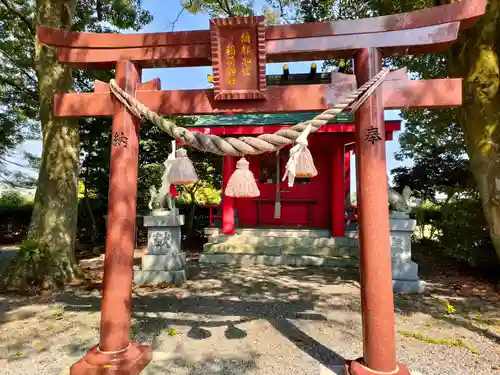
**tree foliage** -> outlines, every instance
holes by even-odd
[[[500,0],[489,0],[486,12],[473,28],[461,32],[457,41],[451,48],[442,54],[394,59],[397,63],[406,65],[421,78],[450,77],[463,77],[463,103],[460,108],[448,111],[420,111],[410,117],[409,125],[401,138],[402,154],[411,155],[415,158],[436,145],[443,145],[460,159],[466,153],[469,161],[468,166],[473,176],[493,244],[500,258],[500,195],[497,182],[500,175],[500,151],[499,147],[500,137],[500,119],[499,112],[500,98],[499,89],[500,63],[498,46],[500,42]],[[386,14],[451,3],[453,0],[423,1],[410,0],[398,1],[375,0],[372,6],[377,14]],[[427,127],[425,132],[419,130],[423,126]]]
[[[77,121],[53,117],[53,93],[73,90],[88,90],[95,77],[110,76],[110,72],[97,73],[77,71],[73,80],[71,68],[58,63],[56,49],[37,42],[35,35],[35,21],[43,26],[58,28],[99,32],[129,28],[138,29],[143,23],[151,21],[151,15],[140,8],[140,1],[106,0],[59,0],[55,1],[43,0],[33,1],[1,0],[0,11],[3,15],[0,33],[1,62],[8,67],[0,72],[0,89],[2,93],[0,112],[1,127],[8,130],[7,136],[0,137],[0,152],[7,153],[28,136],[41,130],[43,147],[36,193],[28,239],[30,245],[22,248],[30,251],[36,243],[37,256],[26,256],[21,251],[9,268],[3,280],[4,285],[10,289],[23,289],[32,284],[38,287],[51,287],[63,284],[73,278],[78,271],[75,266],[74,249],[77,215],[79,164],[79,129]],[[105,127],[95,123],[103,120],[80,120],[80,126],[93,125],[102,132],[107,131]]]
[[[12,186],[29,184],[34,182],[21,172],[12,172],[11,168],[22,169],[23,165],[12,159],[13,150],[22,142],[29,139],[37,138],[38,116],[38,100],[37,79],[34,67],[34,28],[35,10],[33,1],[24,1],[2,0],[0,4],[0,63],[2,67],[0,73],[0,182]]]

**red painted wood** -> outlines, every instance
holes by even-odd
[[[133,276],[133,257],[135,241],[136,211],[137,182],[138,174],[138,150],[140,119],[134,116],[119,103],[115,104],[111,140],[111,153],[106,245],[104,266],[103,293],[100,338],[99,346],[102,351],[118,351],[126,348],[129,344],[130,324],[131,292]],[[133,95],[137,84],[141,82],[141,68],[131,62],[123,61],[118,63],[116,71],[116,82],[129,93]]]
[[[303,24],[299,25],[279,25],[266,28],[266,37],[269,56],[266,62],[295,61],[344,57],[349,58],[356,47],[386,46],[383,51],[384,55],[428,53],[447,48],[446,39],[452,35],[447,32],[425,32],[422,28],[441,27],[446,24],[457,22],[461,29],[470,27],[485,12],[486,0],[463,1],[413,12],[355,20]],[[211,65],[210,38],[208,31],[197,31],[143,34],[103,34],[71,32],[37,26],[37,36],[42,43],[60,47],[59,61],[73,64],[80,67],[109,68],[122,59],[128,59],[140,63],[143,67]],[[311,46],[297,52],[296,44],[289,52],[281,42],[287,39],[289,44],[294,39],[303,41]],[[324,43],[334,43],[341,49],[334,51],[327,51],[318,47],[325,47]],[[399,33],[399,36],[376,36],[386,33]],[[399,47],[409,44],[418,44],[407,49]],[[356,41],[363,41],[367,45],[357,45]],[[417,38],[417,33],[424,33]],[[412,41],[406,43],[404,39]],[[305,41],[311,39],[310,43]]]
[[[414,29],[409,33],[403,30],[386,31],[375,33],[361,33],[353,35],[335,35],[310,38],[298,38],[267,41],[266,46],[266,51],[272,61],[276,61],[276,56],[282,56],[283,59],[289,60],[291,56],[301,53],[312,54],[327,54],[331,51],[354,51],[363,47],[372,47],[381,48],[383,55],[392,55],[418,45],[422,52],[436,52],[448,47],[457,37],[460,25],[459,22],[454,22],[440,25],[435,25]],[[412,51],[408,51],[407,54],[412,54]]]
[[[209,30],[195,30],[175,32],[145,33],[136,33],[132,34],[120,33],[103,33],[81,32],[70,31],[46,27],[37,25],[37,35],[41,43],[61,47],[66,47],[70,46],[82,48],[116,49],[125,48],[150,47],[184,45],[197,45],[195,44],[208,45],[210,42]]]
[[[331,207],[332,225],[331,231],[332,237],[344,237],[345,233],[345,211],[344,188],[344,139],[340,137],[336,137],[332,143],[331,152],[331,167],[332,171],[331,176],[331,183],[332,205]]]
[[[257,124],[252,126],[246,125],[240,126],[236,125],[220,126],[207,128],[195,127],[189,127],[190,131],[213,135],[225,136],[244,135],[251,135],[270,134],[282,129],[287,129],[291,127],[290,125],[268,125],[260,126]],[[314,134],[335,133],[354,133],[355,128],[354,124],[334,124],[330,125],[324,125]],[[386,130],[392,134],[392,131],[398,131],[401,127],[401,121],[396,120],[385,121]]]
[[[315,23],[293,24],[270,26],[266,28],[266,40],[314,37],[330,35],[346,35],[362,33],[374,33],[388,31],[411,29],[457,21],[461,21],[461,27],[468,27],[484,14],[487,0],[464,0],[458,2],[411,12],[362,19],[350,20],[330,21]],[[150,47],[171,45],[210,44],[209,30],[134,34],[122,34],[75,32],[44,27],[37,25],[37,35],[41,43],[57,46],[71,46],[83,48],[119,48]]]
[[[135,62],[145,68],[176,67],[186,67],[207,66],[211,65],[210,52],[210,44],[194,44],[190,45],[164,46],[139,48],[101,49],[83,49],[64,47],[58,47],[58,57],[60,62],[71,65],[78,68],[89,69],[110,69],[114,67],[117,61],[126,60],[130,60]]]
[[[487,0],[471,0],[457,2],[441,6],[428,8],[416,11],[383,16],[352,20],[325,21],[317,23],[291,24],[272,26],[268,27],[266,31],[266,40],[314,37],[330,35],[347,35],[363,33],[374,33],[388,31],[414,29],[439,24],[457,21],[461,21],[461,28],[471,27],[473,22],[475,22],[484,14],[486,6]]]
[[[328,92],[329,85],[272,86],[267,88],[268,101],[215,101],[213,90],[137,91],[137,99],[152,110],[162,115],[193,115],[231,113],[313,112],[326,110],[328,106],[324,99]],[[385,109],[418,108],[448,108],[460,106],[462,102],[462,79],[436,79],[434,80],[420,80],[386,81],[382,85]],[[54,95],[54,111],[57,116],[66,117],[85,117],[108,116],[113,115],[111,94],[105,93],[67,93]]]
[[[351,170],[350,166],[351,162],[351,154],[350,150],[346,147],[344,147],[344,188],[345,204],[350,206],[351,202]]]
[[[222,234],[233,234],[235,229],[235,220],[234,209],[235,205],[233,197],[229,197],[224,194],[225,189],[230,178],[236,168],[236,158],[232,156],[224,156],[223,168],[222,177],[223,181],[222,182],[223,191],[222,196]]]
[[[198,206],[205,208],[208,208],[209,212],[209,228],[213,228],[213,219],[222,219],[222,215],[214,215],[213,210],[218,208],[221,206],[218,204],[202,204]]]
[[[157,91],[161,90],[161,81],[159,78],[155,78],[149,81],[145,82],[136,84],[137,90],[135,91]],[[94,80],[94,93],[109,93],[110,89],[108,83],[98,80]]]
[[[383,139],[385,133],[383,127],[383,108],[379,90],[364,104],[358,109],[356,119],[356,161],[358,208],[360,213],[358,222],[359,227],[360,265],[361,296],[363,307],[363,363],[370,370],[358,372],[358,367],[350,365],[349,374],[360,375],[370,372],[397,373],[396,351],[395,347],[394,308],[391,265],[389,215],[387,206],[388,196],[387,188],[385,144],[383,140],[372,143],[365,140],[369,127],[375,127]],[[379,71],[381,66],[381,56],[376,49],[363,49],[354,55],[356,77],[359,85],[367,81]]]
[[[265,41],[265,47],[267,56],[266,63],[271,63],[310,60],[320,60],[338,58],[350,58],[355,50],[361,47],[377,47],[381,49],[384,56],[388,56],[409,54],[413,55],[440,52],[447,49],[456,39],[460,25],[457,21],[449,24],[430,26],[420,29],[414,29],[410,34],[406,31],[395,31],[350,35],[334,35],[311,38],[302,38]],[[80,68],[107,69],[112,68],[116,62],[125,59],[133,61],[145,68],[206,66],[211,65],[210,44],[192,44],[184,45],[126,48],[112,49],[91,49],[67,47],[59,47],[59,61]]]

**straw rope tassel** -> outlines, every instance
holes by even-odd
[[[256,197],[260,195],[260,192],[258,188],[254,177],[252,173],[249,169],[249,163],[243,156],[236,164],[236,168],[235,172],[231,175],[228,181],[225,191],[225,195],[230,197],[245,198],[252,197]]]
[[[198,177],[192,161],[188,158],[186,149],[181,148],[176,151],[176,157],[171,162],[171,168],[169,173],[169,177],[172,184],[177,185],[184,185],[192,183],[196,183],[198,181]]]
[[[313,177],[317,175],[317,171],[311,153],[307,147],[308,143],[307,138],[312,128],[309,124],[298,138],[297,138],[295,146],[291,148],[289,160],[286,165],[286,171],[283,177],[282,181],[285,181],[288,177],[288,186],[293,188],[295,177]]]

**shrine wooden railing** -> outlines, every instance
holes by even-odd
[[[208,218],[209,224],[209,228],[213,228],[214,223],[214,219],[222,219],[222,215],[215,215],[213,210],[215,209],[216,210],[220,208],[221,208],[221,204],[201,204],[200,207],[207,208],[209,212],[209,220]]]
[[[214,228],[214,219],[218,219],[222,220],[222,214],[214,214],[214,210],[220,210],[222,206],[219,204],[202,204],[199,206],[208,209],[209,215],[208,220],[209,228]],[[345,206],[345,223],[352,222],[358,222],[358,207],[355,205]]]

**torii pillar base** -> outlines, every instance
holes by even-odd
[[[354,361],[348,361],[345,366],[345,375],[412,375],[406,365],[398,363],[395,371],[391,372],[379,372],[369,369],[364,363],[363,359],[361,358]]]
[[[84,357],[71,366],[70,375],[105,375],[109,374],[124,375],[139,375],[152,359],[152,348],[148,345],[141,345],[132,341],[129,346],[125,351],[118,353],[114,353],[100,352],[97,345],[90,349]]]

